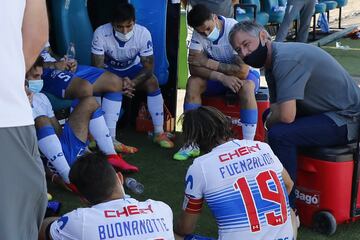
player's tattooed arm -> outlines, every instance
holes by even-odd
[[[54,117],[50,118],[51,125],[54,127],[55,132],[57,136],[60,136],[62,132],[62,128],[60,124],[59,125],[59,121],[55,118],[57,117]]]
[[[143,68],[137,76],[133,79],[132,80],[136,86],[144,82],[148,79],[152,77],[153,75],[154,59],[153,55],[149,56],[142,56],[141,59],[141,63],[143,66]]]
[[[94,66],[100,68],[104,68],[104,57],[105,59],[104,55],[91,54],[91,62],[92,66]]]
[[[237,55],[235,55],[234,58],[234,64],[220,63],[222,62],[219,63],[217,71],[223,73],[227,75],[234,76],[238,77],[238,78],[243,80],[247,77],[249,70],[249,66],[245,64],[241,58]]]

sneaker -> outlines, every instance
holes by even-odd
[[[187,147],[182,147],[178,152],[174,154],[173,159],[176,160],[182,161],[186,160],[191,157],[196,157],[200,155],[200,150],[198,146],[196,145],[191,145]]]
[[[77,188],[74,184],[70,183],[65,183],[65,184],[69,191],[70,191],[76,194],[79,194],[79,192]]]
[[[121,155],[116,154],[112,154],[107,156],[108,157],[108,161],[113,167],[125,172],[137,172],[139,171],[138,167],[137,167],[126,162],[121,156]]]
[[[161,147],[166,148],[172,148],[174,147],[174,143],[169,139],[167,134],[166,132],[162,132],[164,133],[156,134],[155,135],[153,139],[153,141],[161,146]]]
[[[115,139],[113,141],[115,151],[118,153],[128,153],[132,154],[138,152],[138,148],[130,146],[128,146],[122,143]]]

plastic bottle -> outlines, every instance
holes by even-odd
[[[69,61],[74,61],[76,56],[75,48],[75,44],[72,42],[70,42],[67,49],[66,56],[66,60]]]
[[[144,190],[144,188],[143,184],[142,184],[135,179],[133,178],[129,178],[129,177],[125,179],[125,186],[133,192],[133,193],[138,194],[142,194]]]

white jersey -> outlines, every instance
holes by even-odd
[[[175,240],[173,232],[173,216],[172,211],[169,206],[162,202],[158,201],[148,200],[143,203],[131,198],[125,199],[120,199],[98,204],[90,208],[80,208],[62,216],[59,220],[53,223],[50,228],[50,232],[52,239],[57,240],[86,240],[114,239],[135,240]]]
[[[39,117],[41,116],[45,116],[51,118],[55,116],[53,111],[52,106],[49,100],[45,94],[41,93],[36,93],[33,95],[32,106],[33,118],[34,120]]]
[[[247,239],[255,240],[268,239],[293,239],[293,233],[291,221],[289,203],[286,188],[282,178],[283,166],[266,143],[244,140],[233,140],[216,147],[209,153],[197,158],[189,168],[186,177],[186,185],[183,209],[187,212],[196,214],[200,212],[203,201],[205,200],[217,221],[220,240]]]
[[[133,26],[134,34],[131,39],[126,42],[119,40],[115,35],[115,31],[110,23],[108,23],[99,27],[98,27],[94,33],[92,44],[92,53],[96,55],[104,55],[105,57],[104,63],[106,68],[111,68],[115,70],[121,71],[126,70],[140,63],[140,56],[144,56],[144,57],[153,55],[153,47],[151,35],[149,31],[144,27],[135,23],[134,28]]]
[[[0,128],[5,127],[15,127],[31,125],[34,123],[31,114],[31,107],[25,92],[25,63],[23,51],[22,30],[22,25],[26,0],[17,0],[15,1],[1,1],[0,16],[0,30],[1,28],[0,49],[1,56],[0,59],[0,67],[1,71],[0,82]]]
[[[218,16],[219,20],[223,22],[223,27],[220,33],[219,40],[212,42],[203,36],[198,33],[199,32],[194,31],[192,37],[189,47],[190,50],[204,51],[207,55],[210,58],[223,63],[233,63],[234,57],[237,53],[233,49],[228,40],[229,33],[231,29],[237,22],[235,19],[229,18],[225,18],[222,16]]]

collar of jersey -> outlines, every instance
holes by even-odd
[[[138,202],[136,199],[130,198],[119,198],[121,199],[117,199],[101,203],[97,204],[92,206],[92,208],[100,209],[104,208],[102,207],[108,205],[112,205],[115,203],[113,202],[118,202],[120,204],[126,204]]]
[[[225,25],[225,19],[224,17],[219,15],[218,18],[221,22],[222,20],[223,25],[222,29],[217,40],[213,42],[214,45],[218,44],[219,39],[220,40],[224,33]]]

